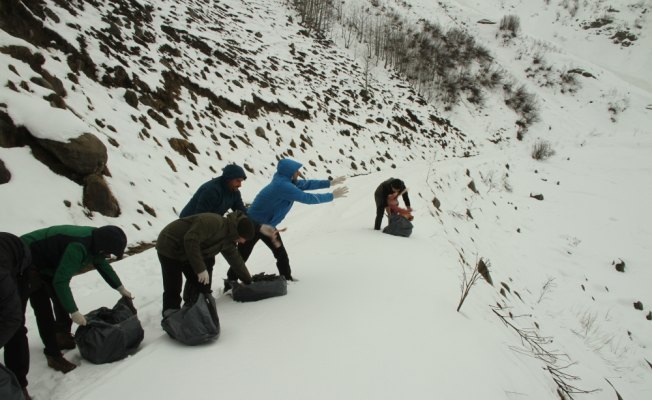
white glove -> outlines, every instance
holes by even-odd
[[[340,176],[335,178],[331,181],[331,186],[334,186],[343,183],[346,179],[346,177],[344,176]]]
[[[133,295],[123,286],[121,286],[118,288],[117,289],[122,296],[130,299],[134,299]]]
[[[340,198],[341,197],[345,197],[348,192],[348,187],[344,186],[343,187],[339,187],[337,188],[333,191],[333,195],[334,199]]]
[[[270,238],[275,248],[279,248],[281,247],[281,243],[279,239],[278,238],[279,231],[277,229],[270,225],[263,224],[260,228],[260,233]]]
[[[205,285],[209,284],[209,274],[207,270],[205,270],[198,274],[198,282],[201,284]]]
[[[71,318],[77,325],[82,326],[86,325],[87,323],[85,316],[80,313],[79,311],[76,311],[71,314]]]

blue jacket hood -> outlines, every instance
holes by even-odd
[[[277,174],[291,179],[295,172],[299,170],[302,166],[302,164],[294,160],[290,159],[281,159],[277,166]]]

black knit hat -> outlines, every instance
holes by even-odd
[[[222,169],[222,176],[226,181],[239,178],[246,180],[246,175],[244,169],[236,164],[229,164]]]
[[[401,191],[405,189],[406,187],[403,181],[399,179],[395,179],[391,182],[390,186],[394,189],[397,189]]]
[[[122,259],[127,243],[127,237],[123,230],[116,226],[108,225],[94,229],[92,234],[93,242],[93,251],[97,253],[102,252],[106,254],[114,254],[118,259]]]
[[[242,217],[238,222],[237,226],[237,230],[238,236],[245,239],[245,240],[249,240],[253,238],[255,234],[255,230],[254,225],[250,219],[246,217]]]

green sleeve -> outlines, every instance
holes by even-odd
[[[70,287],[70,282],[73,276],[83,268],[84,260],[87,256],[87,252],[84,246],[79,243],[70,243],[67,247],[59,262],[53,278],[53,285],[57,296],[67,313],[72,313],[78,310],[73,297]]]
[[[115,271],[107,261],[104,257],[98,256],[94,261],[94,265],[97,270],[100,274],[106,283],[110,285],[114,289],[116,289],[122,285],[121,281]]]
[[[229,245],[225,246],[221,253],[229,265],[231,267],[232,267],[239,279],[248,284],[252,282],[251,276],[246,266],[244,261],[240,255],[234,242],[233,245]]]

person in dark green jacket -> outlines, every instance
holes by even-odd
[[[111,287],[115,289],[123,296],[132,298],[131,293],[125,289],[116,273],[107,261],[109,254],[121,259],[127,244],[126,234],[119,227],[110,225],[97,228],[86,226],[62,225],[41,229],[26,234],[20,237],[31,250],[32,256],[30,303],[34,311],[40,336],[45,346],[44,352],[51,368],[65,373],[77,367],[62,356],[61,349],[70,349],[76,347],[70,332],[73,320],[77,325],[86,325],[86,319],[77,307],[70,288],[70,280],[76,275],[94,268]]]
[[[240,280],[247,284],[251,283],[252,279],[248,270],[237,249],[237,245],[251,239],[255,234],[255,227],[251,220],[239,210],[224,217],[214,213],[202,213],[187,217],[178,219],[167,225],[160,233],[157,240],[156,247],[162,271],[163,283],[163,316],[167,310],[180,309],[181,303],[182,273],[190,284],[186,286],[183,295],[184,301],[191,303],[195,301],[200,292],[210,293],[213,259],[220,252]]]

